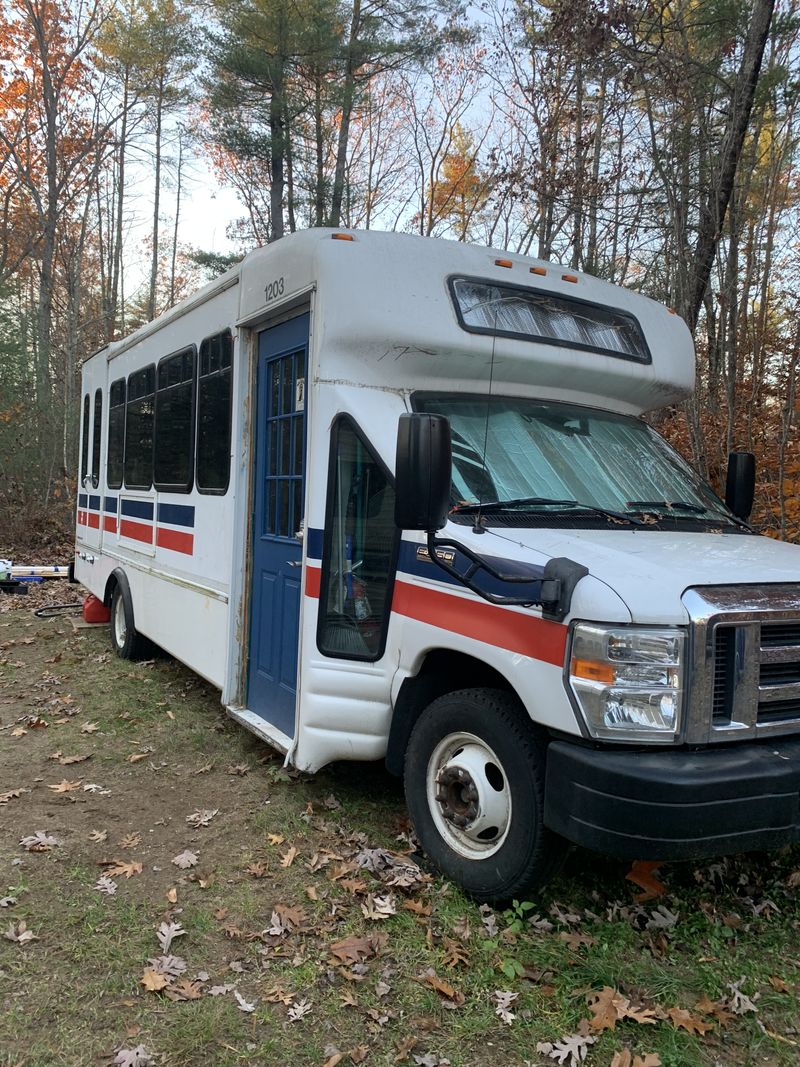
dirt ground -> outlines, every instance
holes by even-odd
[[[167,656],[132,665],[112,654],[106,628],[74,629],[71,617],[36,618],[32,606],[78,600],[75,587],[56,583],[0,605],[0,1059],[1,1067],[195,1065],[465,1065],[586,1064],[592,1067],[800,1064],[798,993],[800,986],[800,853],[796,850],[693,867],[669,864],[637,886],[622,865],[577,850],[548,894],[501,913],[477,908],[452,885],[428,872],[413,850],[400,785],[379,766],[335,766],[312,778],[288,774],[277,756],[225,717],[216,691]]]

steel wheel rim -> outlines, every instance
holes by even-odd
[[[451,849],[464,858],[475,860],[489,858],[500,849],[507,838],[511,823],[512,804],[506,771],[492,748],[481,738],[468,732],[456,732],[448,735],[439,742],[430,757],[426,772],[426,788],[428,807],[437,830]]]
[[[123,598],[118,596],[115,603],[113,620],[114,626],[115,641],[119,648],[123,647],[127,636],[127,627],[125,619],[125,614]]]

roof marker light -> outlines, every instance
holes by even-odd
[[[578,283],[578,276],[571,274],[562,274],[562,280],[567,282],[574,283]]]
[[[495,259],[495,265],[506,268],[512,268],[513,265],[511,260],[505,259]]]
[[[529,269],[532,274],[540,276],[547,276],[547,271],[544,267],[534,266]]]
[[[333,240],[354,241],[353,235],[345,233],[338,232],[331,235]]]

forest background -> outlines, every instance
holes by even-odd
[[[487,0],[468,9],[451,0],[7,0],[0,10],[0,542],[12,543],[27,531],[68,530],[73,524],[81,362],[101,346],[159,314],[252,248],[297,229],[319,225],[399,230],[485,244],[546,258],[636,289],[678,310],[694,333],[698,356],[697,392],[691,401],[655,416],[658,427],[718,489],[730,449],[753,450],[759,463],[755,525],[771,535],[800,540],[800,423],[797,412],[800,354],[798,173],[800,74],[800,0]],[[193,166],[209,164],[219,181],[235,191],[242,213],[228,228],[235,254],[218,254],[183,240]]]

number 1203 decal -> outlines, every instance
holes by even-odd
[[[282,276],[268,283],[265,288],[265,300],[268,302],[284,294],[285,282],[284,277]]]

